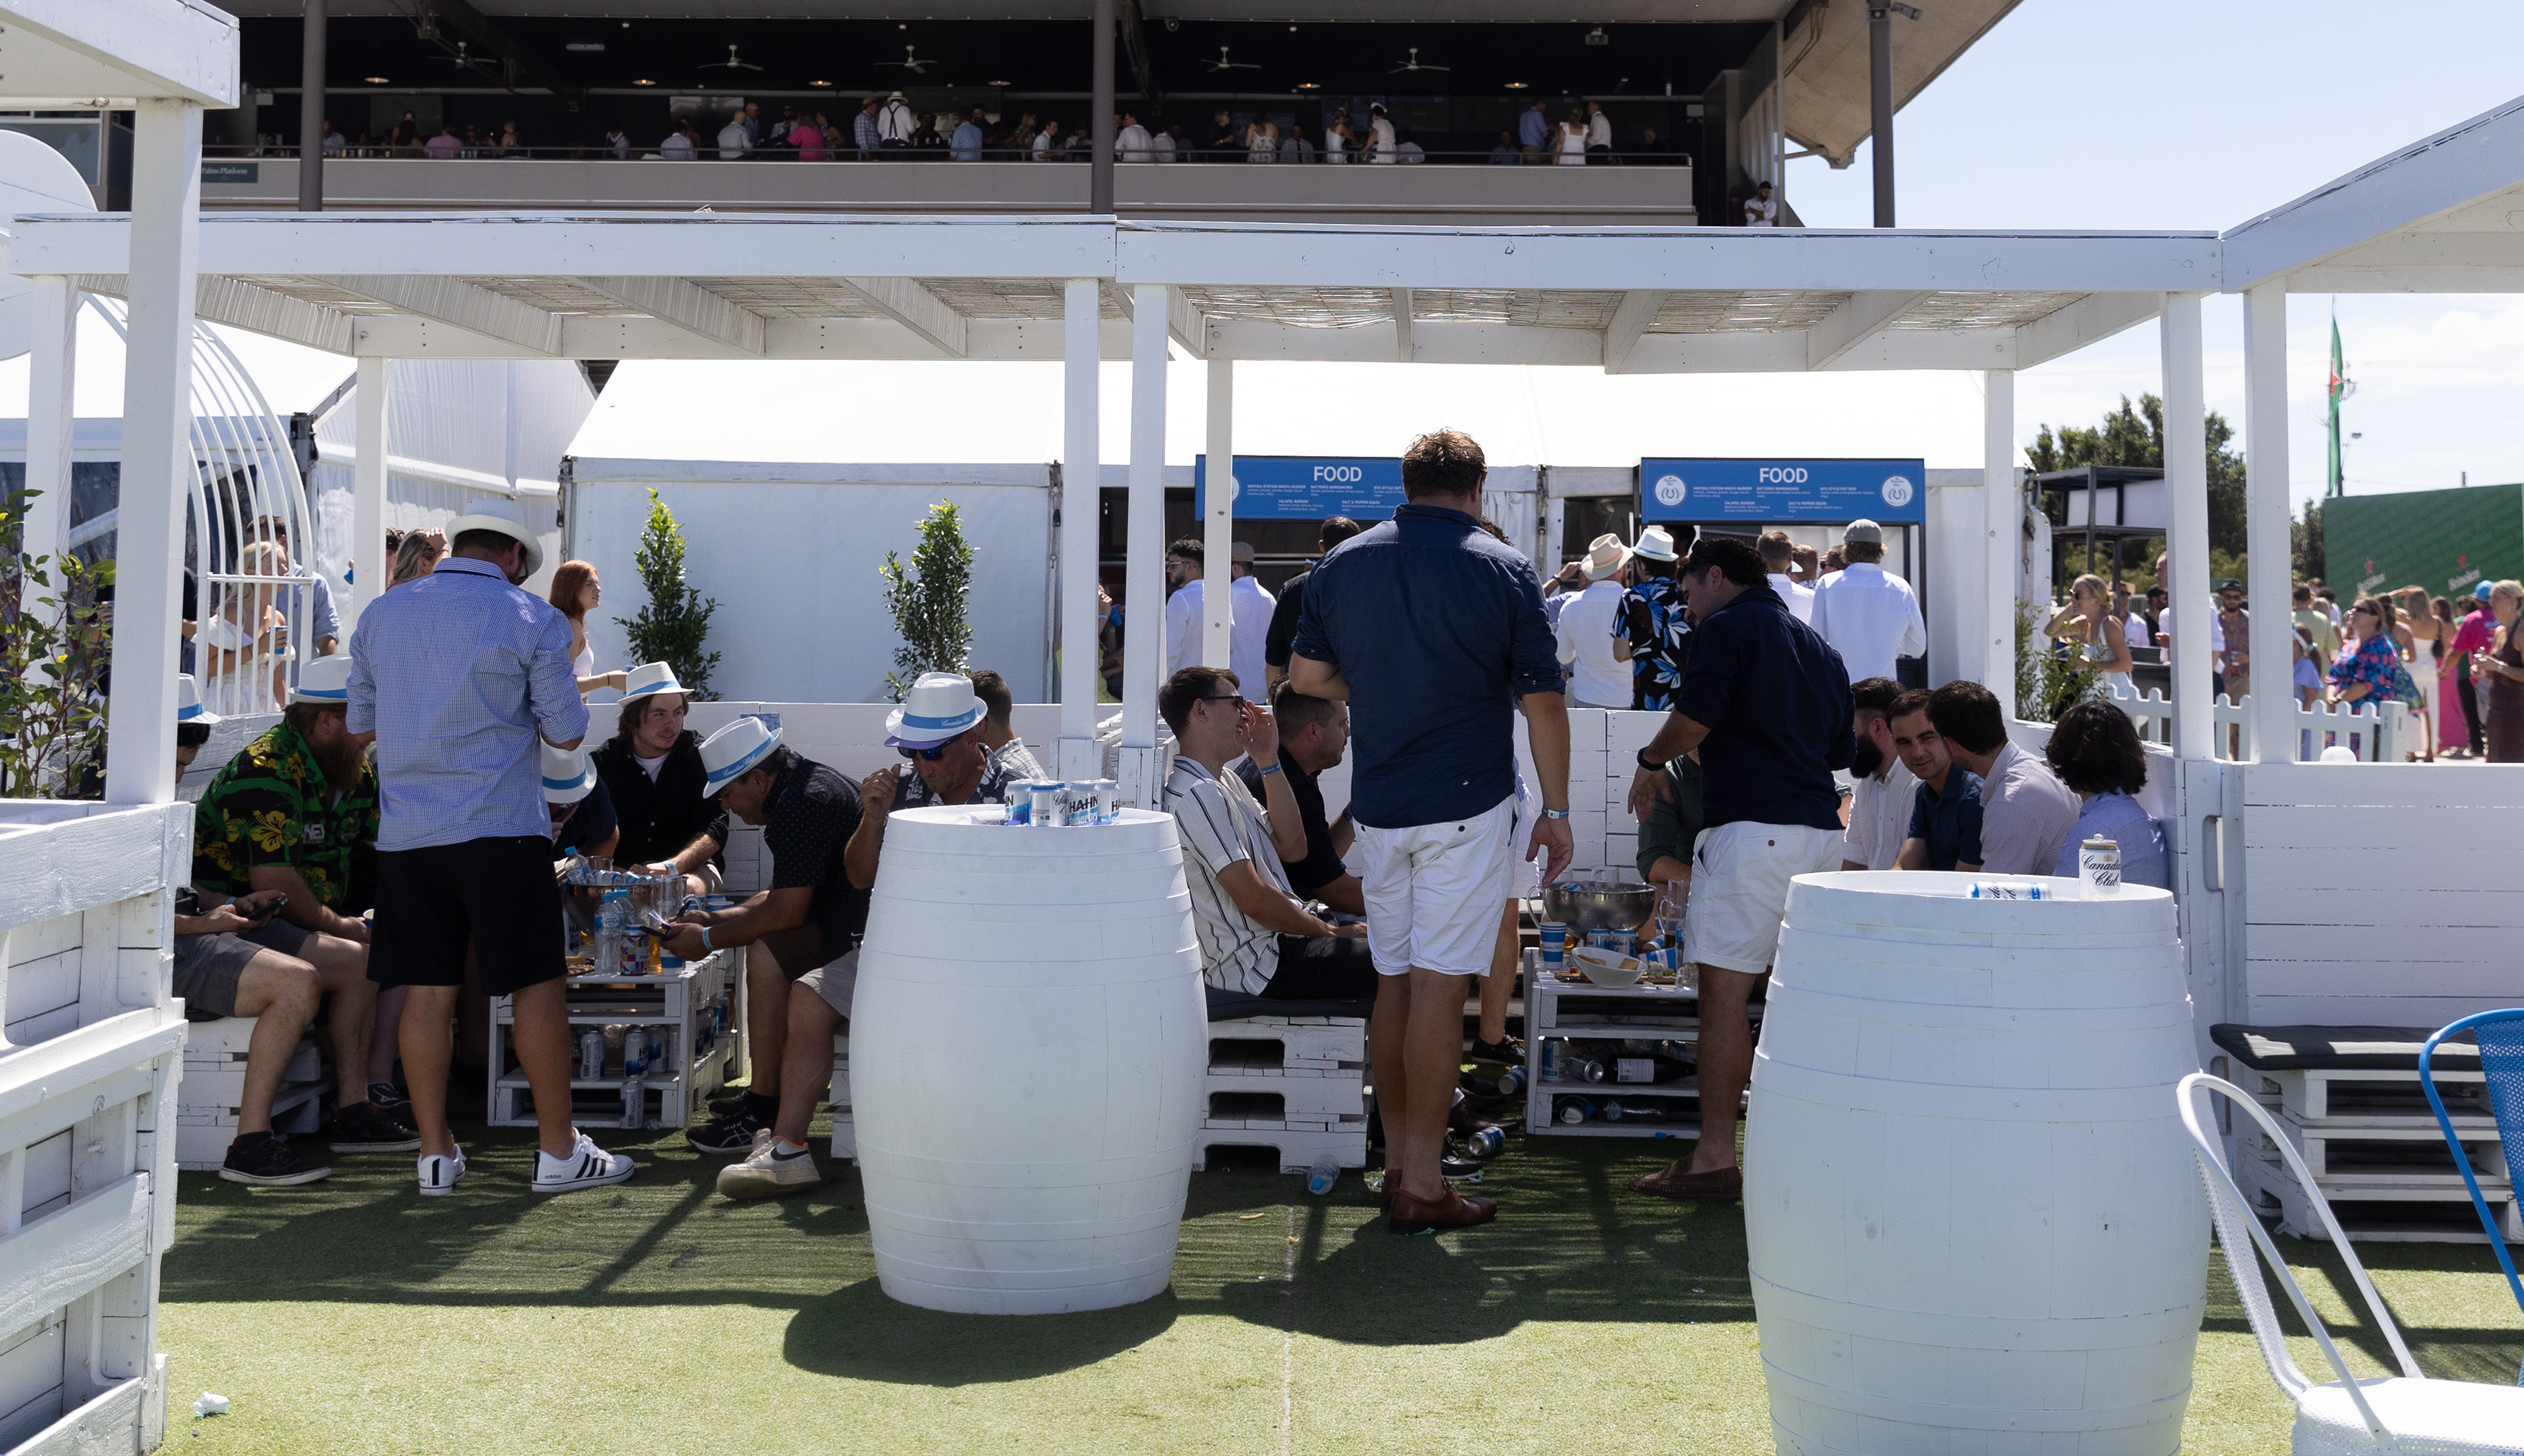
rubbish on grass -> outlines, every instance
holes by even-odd
[[[192,1408],[196,1417],[208,1417],[227,1414],[230,1402],[226,1396],[205,1390],[193,1404]]]
[[[1266,1216],[1266,1211],[1238,1216],[1238,1221],[1248,1221],[1261,1219]]]

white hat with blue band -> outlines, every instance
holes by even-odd
[[[715,796],[736,779],[758,764],[781,741],[781,730],[752,715],[740,716],[705,739],[700,749],[705,775],[704,796]]]
[[[906,696],[903,706],[889,713],[887,746],[898,748],[927,748],[952,739],[973,727],[985,714],[969,677],[956,673],[935,672],[920,675]]]
[[[348,655],[337,654],[309,659],[299,667],[298,680],[289,687],[290,704],[313,704],[321,706],[347,706],[351,659]]]
[[[189,674],[179,674],[177,678],[177,704],[176,722],[181,723],[194,723],[210,727],[223,721],[221,716],[208,711],[201,704],[195,678]]]
[[[670,663],[655,662],[631,668],[626,675],[626,687],[622,695],[623,702],[662,694],[688,696],[688,690],[681,685]]]
[[[544,742],[541,747],[541,773],[544,797],[549,804],[575,804],[587,798],[595,786],[596,778],[589,756],[583,748],[563,750]]]

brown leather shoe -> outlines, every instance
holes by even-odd
[[[1416,1235],[1441,1229],[1468,1228],[1491,1221],[1497,1214],[1497,1202],[1494,1198],[1461,1195],[1449,1188],[1443,1199],[1424,1202],[1405,1192],[1396,1192],[1387,1208],[1389,1232],[1399,1235]]]
[[[1631,1190],[1679,1200],[1700,1200],[1731,1202],[1740,1200],[1743,1189],[1741,1170],[1737,1166],[1704,1172],[1690,1172],[1683,1161],[1678,1160],[1663,1170],[1634,1179],[1627,1185]]]

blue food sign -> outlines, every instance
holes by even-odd
[[[1387,519],[1403,500],[1399,459],[1238,456],[1234,467],[1236,493],[1231,514],[1236,519],[1318,521],[1335,514],[1364,522]],[[1205,515],[1206,456],[1195,459],[1194,518]]]
[[[1925,470],[1921,460],[1806,459],[1741,458],[1737,459],[1642,459],[1639,469],[1640,515],[1644,520],[1766,524],[1808,522],[1843,523],[1864,517],[1885,523],[1924,523]]]

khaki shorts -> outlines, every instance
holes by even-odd
[[[828,963],[797,978],[793,984],[809,988],[822,997],[846,1022],[849,1021],[855,989],[858,951],[854,949]]]
[[[1703,831],[1696,840],[1686,953],[1700,965],[1757,975],[1770,968],[1774,956],[1791,881],[1799,875],[1838,869],[1843,842],[1838,832],[1805,826],[1737,821]]]

